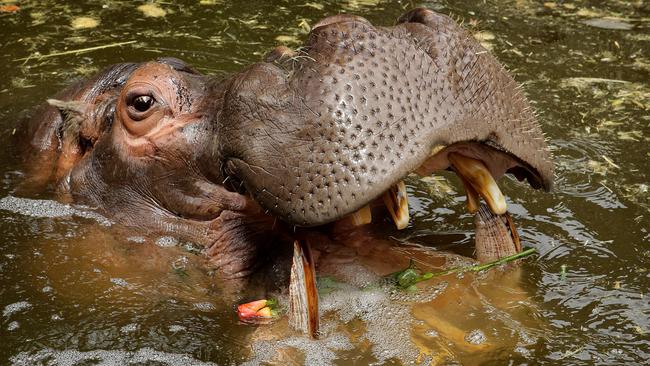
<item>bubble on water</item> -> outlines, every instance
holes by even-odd
[[[126,287],[129,285],[127,281],[121,278],[112,278],[111,277],[110,282],[118,286],[125,287]]]
[[[181,325],[170,325],[168,328],[169,331],[173,333],[184,331],[186,330],[186,327]]]
[[[34,199],[18,198],[10,195],[0,199],[0,209],[28,216],[40,218],[51,218],[75,216],[95,220],[101,225],[108,226],[112,224],[110,220],[84,206],[78,206],[74,207],[54,201],[48,200]]]
[[[333,268],[334,274],[343,281],[357,287],[364,287],[376,283],[380,278],[379,276],[361,264],[355,263],[350,263]]]
[[[63,319],[60,315],[56,314],[54,314],[51,316],[51,320],[56,321],[62,320]]]
[[[125,334],[127,333],[131,333],[136,331],[139,329],[139,325],[135,323],[130,323],[120,328],[120,332]]]
[[[139,244],[145,243],[146,241],[146,239],[144,237],[140,236],[129,236],[131,237],[127,237],[127,241]]]
[[[17,321],[13,321],[8,324],[7,329],[9,331],[13,331],[19,328],[20,326],[18,322]]]
[[[277,351],[277,342],[273,341],[262,340],[253,342],[251,346],[252,352],[252,357],[247,361],[242,363],[240,366],[252,366],[270,362]]]
[[[193,304],[193,307],[198,310],[205,312],[207,312],[215,310],[215,306],[212,303],[208,302],[200,302],[202,303],[197,303]]]
[[[448,286],[448,282],[443,281],[441,282],[421,287],[420,286],[416,292],[410,292],[397,288],[393,285],[385,285],[385,291],[389,293],[392,301],[407,303],[427,303],[432,301],[440,295]]]
[[[522,355],[523,356],[529,356],[531,355],[531,351],[528,349],[522,346],[518,346],[513,350],[517,353]]]
[[[366,325],[366,337],[372,345],[372,352],[380,364],[392,358],[398,359],[405,363],[416,358],[419,354],[417,347],[411,342],[411,329],[414,320],[407,305],[391,302],[389,295],[379,288],[359,290],[351,286],[347,288],[343,287],[323,298],[321,302],[321,308],[323,312],[331,311],[335,312],[342,322],[346,323],[354,319],[361,319]]]
[[[280,344],[296,348],[302,351],[305,357],[305,365],[311,365],[315,366],[326,365],[332,365],[337,356],[336,355],[336,351],[352,350],[353,346],[347,338],[340,334],[335,334],[323,339],[314,340],[304,337],[293,337],[281,341]]]
[[[42,364],[64,366],[70,366],[84,364],[97,364],[109,366],[130,365],[136,364],[177,365],[206,366],[215,364],[198,360],[189,355],[164,352],[154,350],[150,348],[144,348],[134,351],[108,350],[79,351],[75,350],[64,350],[60,351],[47,348],[33,353],[27,352],[21,352],[10,358],[10,362],[16,366],[24,366],[38,364]]]
[[[438,337],[439,335],[439,334],[436,330],[432,329],[430,329],[425,332],[425,334],[426,336],[431,337]]]
[[[326,337],[322,337],[316,340],[305,337],[291,337],[275,341],[264,340],[256,341],[252,344],[253,357],[241,365],[249,366],[270,363],[274,363],[276,355],[284,353],[278,351],[288,349],[296,349],[304,355],[304,364],[312,366],[329,365],[333,364],[337,357],[337,353],[341,351],[352,350],[354,347],[347,337],[341,334],[333,334]],[[290,350],[286,352],[290,354]]]
[[[480,329],[475,329],[470,332],[465,336],[465,340],[469,343],[471,344],[478,345],[485,343],[487,339],[483,331],[479,330]]]
[[[162,247],[173,247],[178,245],[178,241],[176,238],[169,236],[165,236],[158,238],[155,243],[157,246]]]
[[[20,302],[13,303],[8,305],[4,307],[3,314],[4,317],[9,317],[15,313],[26,310],[32,307],[32,306],[29,302],[25,301],[18,301]]]
[[[518,343],[525,345],[531,345],[536,343],[537,342],[536,338],[530,335],[522,329],[522,330],[519,331],[519,338],[520,342]]]
[[[175,270],[184,270],[186,269],[189,262],[189,259],[185,256],[180,256],[175,259],[172,263],[172,268]]]
[[[54,289],[50,286],[47,286],[43,287],[41,291],[44,293],[51,293],[53,290]]]

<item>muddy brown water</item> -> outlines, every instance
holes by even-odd
[[[539,255],[525,260],[517,278],[498,272],[436,278],[413,295],[376,284],[377,274],[404,265],[413,257],[426,269],[468,262],[448,252],[470,256],[473,228],[457,178],[445,173],[430,179],[408,178],[412,220],[406,231],[380,233],[421,247],[404,244],[388,249],[394,257],[368,250],[333,249],[323,254],[326,282],[322,296],[324,319],[322,340],[310,341],[286,329],[286,321],[258,328],[238,324],[231,302],[189,243],[178,243],[172,238],[140,238],[138,233],[120,234],[86,208],[71,210],[48,201],[28,201],[10,198],[21,176],[7,147],[2,151],[0,270],[0,364],[261,364],[399,364],[422,363],[463,364],[642,364],[650,358],[650,189],[650,7],[642,1],[579,2],[481,1],[411,3],[358,0],[322,2],[256,1],[214,1],[166,3],[93,1],[82,4],[60,1],[17,2],[20,11],[0,14],[0,144],[6,146],[21,114],[73,81],[114,62],[149,60],[163,55],[182,58],[208,74],[229,73],[257,60],[279,42],[294,46],[322,16],[346,12],[362,15],[377,24],[392,24],[401,11],[422,4],[461,20],[510,69],[534,104],[553,151],[558,172],[553,193],[536,192],[506,177],[501,183],[525,246],[538,249]],[[128,41],[133,44],[41,59],[36,56]],[[255,289],[246,289],[241,298],[258,296]]]

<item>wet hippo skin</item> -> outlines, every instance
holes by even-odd
[[[294,227],[316,227],[343,219],[379,198],[411,172],[427,175],[437,170],[454,169],[452,161],[476,161],[495,180],[507,172],[537,188],[551,189],[553,168],[547,144],[528,103],[517,84],[502,66],[467,33],[449,18],[425,9],[416,9],[403,15],[394,27],[375,27],[363,18],[346,15],[328,17],[315,25],[300,53],[281,48],[272,51],[266,59],[224,79],[200,74],[179,59],[165,58],[150,62],[112,65],[94,77],[72,85],[39,108],[19,133],[27,158],[25,191],[53,190],[61,200],[89,204],[121,224],[157,233],[169,233],[203,244],[212,264],[231,277],[245,276],[253,270],[260,251],[292,238]]]

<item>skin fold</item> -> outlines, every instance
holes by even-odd
[[[280,242],[291,242],[297,227],[319,227],[341,219],[374,201],[412,171],[424,174],[451,168],[447,156],[452,152],[482,161],[496,180],[507,172],[537,188],[551,189],[553,170],[550,153],[530,106],[516,83],[503,67],[466,32],[449,18],[425,9],[416,9],[403,15],[394,27],[375,27],[363,18],[346,15],[328,17],[315,25],[299,54],[283,47],[273,50],[266,59],[225,78],[202,75],[182,61],[170,57],[144,63],[126,63],[110,66],[94,77],[73,84],[40,107],[16,134],[25,158],[24,192],[53,191],[60,200],[90,205],[122,225],[145,229],[151,233],[169,233],[205,246],[210,263],[228,277],[245,277],[254,270],[258,259]]]

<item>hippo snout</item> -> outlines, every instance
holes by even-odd
[[[293,224],[303,226],[321,225],[353,213],[387,192],[412,171],[426,176],[437,170],[466,171],[454,166],[449,158],[450,153],[475,160],[493,181],[482,179],[473,190],[489,201],[504,199],[483,192],[498,190],[495,181],[507,172],[537,188],[551,189],[553,169],[549,150],[530,106],[516,83],[503,67],[466,32],[447,17],[425,9],[417,9],[402,16],[395,27],[375,27],[363,18],[345,15],[326,18],[315,26],[303,51],[270,63],[256,64],[234,78],[224,100],[224,118],[219,121],[219,133],[227,142],[223,155],[230,162],[225,173],[241,180],[250,194],[267,210]],[[504,201],[490,205],[498,208]],[[461,174],[464,182],[472,180]]]

